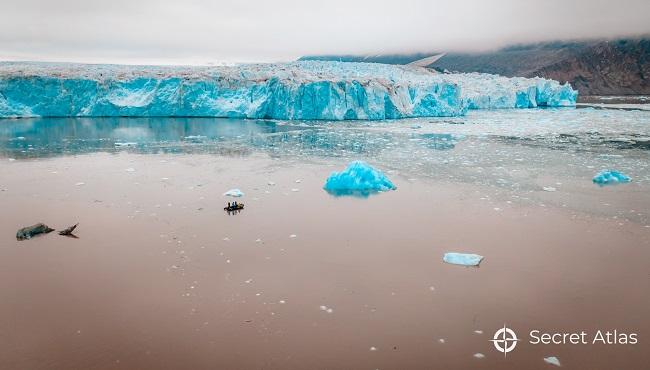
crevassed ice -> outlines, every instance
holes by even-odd
[[[321,120],[341,120],[352,119],[375,120],[417,117],[454,116],[462,115],[469,109],[524,108],[543,106],[574,106],[578,94],[567,84],[561,85],[556,81],[539,78],[509,78],[486,74],[440,74],[422,67],[359,63],[306,61],[280,64],[256,64],[222,67],[175,67],[0,62],[0,117],[59,116],[190,116]]]

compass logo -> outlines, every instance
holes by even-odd
[[[519,340],[515,333],[511,328],[507,328],[504,323],[504,327],[496,331],[492,340],[490,340],[498,351],[502,352],[505,356],[515,348]]]

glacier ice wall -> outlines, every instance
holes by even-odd
[[[441,74],[420,67],[359,63],[306,61],[280,64],[257,64],[222,67],[174,67],[61,64],[0,62],[0,117],[64,116],[190,116],[319,120],[343,120],[352,119],[375,120],[417,117],[456,116],[464,114],[467,109],[521,108],[543,106],[574,106],[577,94],[570,86],[544,79],[509,78],[483,74]]]

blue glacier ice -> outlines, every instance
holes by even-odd
[[[592,182],[600,186],[610,185],[614,185],[622,183],[627,183],[631,181],[631,178],[618,171],[612,170],[604,170],[597,174],[592,180]]]
[[[474,254],[457,253],[453,252],[445,253],[443,257],[443,261],[447,263],[452,264],[467,266],[478,266],[484,257],[480,255]]]
[[[468,109],[527,108],[542,106],[574,106],[578,94],[568,84],[562,85],[555,81],[539,78],[509,78],[486,74],[442,74],[422,67],[359,63],[312,61],[211,67],[182,67],[95,65],[21,62],[0,62],[0,117],[17,117],[56,116],[69,117],[128,116],[152,117],[156,116],[221,117],[317,120],[377,120],[417,117],[462,116]]]
[[[340,172],[334,172],[327,178],[324,189],[330,193],[336,195],[356,195],[367,196],[371,193],[381,191],[395,190],[396,186],[380,171],[374,168],[368,164],[362,161],[352,161],[344,171]]]

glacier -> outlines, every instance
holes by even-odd
[[[325,61],[302,61],[286,63],[201,67],[104,65],[26,62],[0,62],[0,118],[37,117],[230,117],[235,118],[305,120],[377,120],[422,117],[461,116],[469,109],[531,108],[543,106],[552,107],[575,106],[577,92],[568,84],[541,78],[511,78],[481,73],[443,74],[423,67]]]

